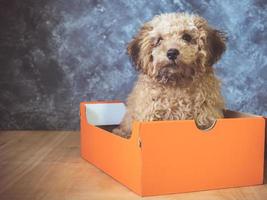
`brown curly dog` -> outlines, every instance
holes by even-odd
[[[113,130],[114,133],[125,137],[129,137],[131,133],[131,127],[133,120],[140,121],[173,120],[181,120],[194,119],[199,128],[204,129],[209,127],[219,118],[223,117],[224,102],[220,90],[220,82],[216,77],[212,66],[219,60],[226,48],[225,42],[226,40],[225,34],[209,26],[206,20],[196,15],[192,15],[185,13],[172,13],[156,16],[143,26],[128,46],[128,53],[132,59],[136,68],[140,73],[137,81],[127,100],[127,111],[119,127]]]

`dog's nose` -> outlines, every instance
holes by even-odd
[[[167,52],[167,57],[171,60],[175,60],[179,54],[179,51],[177,49],[171,48],[173,49],[169,49]]]

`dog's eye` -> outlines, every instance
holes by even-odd
[[[161,45],[160,44],[163,39],[162,37],[158,37],[156,41],[155,46]]]
[[[186,33],[184,35],[183,33],[182,39],[186,41],[187,42],[191,42],[192,38],[192,36]]]

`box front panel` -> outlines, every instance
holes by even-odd
[[[143,195],[152,195],[184,192],[233,187],[262,184],[263,180],[264,146],[264,118],[240,118],[236,119],[224,119],[218,120],[214,128],[208,131],[200,131],[191,120],[185,121],[178,121],[142,123],[140,131],[142,146],[142,152],[143,172],[142,176],[143,188]]]

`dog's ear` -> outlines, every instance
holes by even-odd
[[[138,35],[134,37],[132,41],[128,44],[127,50],[128,54],[131,58],[131,59],[133,62],[137,70],[140,70],[141,67],[139,62],[140,46],[140,40],[138,36]]]
[[[133,39],[128,45],[127,50],[128,54],[131,58],[137,70],[141,70],[142,68],[142,62],[141,55],[142,47],[142,43],[144,43],[144,39],[145,40],[149,37],[148,35],[150,30],[152,30],[152,27],[147,24],[145,24],[139,31],[137,34]]]
[[[208,64],[211,66],[217,62],[221,57],[224,52],[225,52],[226,48],[226,44],[227,38],[225,33],[221,31],[214,29],[209,28],[207,38],[208,47],[210,55],[209,57]]]

